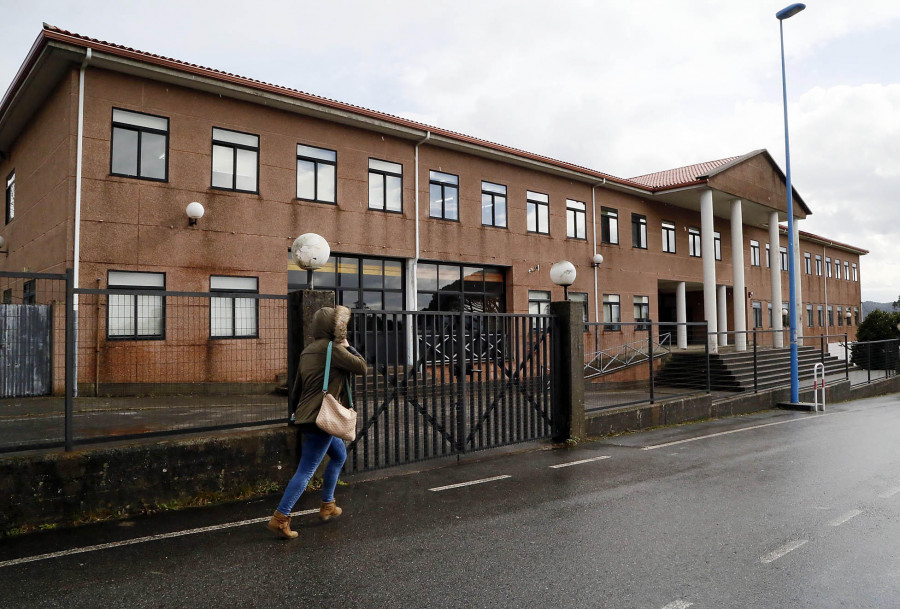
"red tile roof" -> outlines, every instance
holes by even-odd
[[[630,178],[628,180],[652,189],[667,188],[690,185],[705,181],[698,178],[707,177],[709,173],[718,168],[741,157],[730,157],[723,159],[701,163]]]

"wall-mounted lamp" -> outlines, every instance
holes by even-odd
[[[576,268],[570,261],[561,261],[554,264],[550,270],[550,278],[556,285],[560,285],[564,287],[564,299],[568,301],[568,287],[573,284],[576,278]]]
[[[198,202],[192,202],[187,205],[185,212],[189,219],[189,226],[196,225],[199,219],[203,217],[205,211],[203,205]]]
[[[6,246],[6,241],[4,237],[0,236],[0,254],[7,254],[8,256],[8,250],[6,251],[2,251]]]
[[[598,253],[593,255],[591,261],[591,265],[595,268],[599,267],[602,263],[604,259],[602,255]]]

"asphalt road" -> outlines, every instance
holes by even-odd
[[[294,518],[301,538],[288,542],[271,538],[262,524],[278,498],[12,539],[0,544],[0,607],[466,607],[529,607],[677,609],[695,608],[900,607],[900,395],[838,404],[819,414],[776,411],[616,437],[566,450],[534,450],[372,480],[352,479],[337,492],[346,514],[337,521],[319,525],[311,514]],[[317,507],[317,497],[304,496],[297,510]],[[439,490],[428,489],[492,478],[489,482]],[[181,534],[192,529],[217,525],[219,530]]]

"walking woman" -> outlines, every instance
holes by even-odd
[[[365,374],[366,360],[347,342],[347,328],[351,312],[346,306],[322,307],[313,316],[313,341],[301,352],[296,376],[290,392],[290,403],[294,408],[295,421],[303,435],[300,463],[267,527],[277,535],[286,539],[295,539],[299,534],[290,528],[290,513],[326,454],[330,458],[324,474],[319,518],[325,520],[342,515],[342,509],[335,504],[334,493],[338,478],[346,457],[344,441],[321,430],[314,424],[324,398],[322,388],[325,380],[327,347],[332,344],[331,370],[329,374],[328,393],[336,397],[341,403],[346,404],[346,382],[351,374]]]

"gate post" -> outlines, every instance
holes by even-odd
[[[583,306],[581,302],[563,301],[550,303],[550,312],[553,317],[551,333],[553,359],[551,364],[552,398],[551,418],[554,441],[560,442],[570,438],[584,438],[585,432],[584,396],[585,391],[584,374],[584,337]]]
[[[287,386],[289,395],[295,379],[300,353],[307,345],[313,341],[311,324],[314,313],[321,307],[335,307],[335,295],[334,291],[312,290],[289,292],[287,311]],[[293,414],[292,410],[293,406],[288,399],[287,409],[288,419]]]

